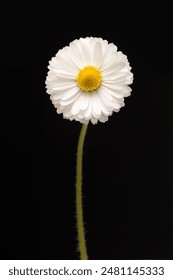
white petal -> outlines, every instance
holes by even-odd
[[[92,106],[91,97],[89,97],[88,104],[88,106],[84,112],[85,119],[89,119],[91,117],[92,113]]]
[[[117,99],[119,94],[120,97],[123,97],[131,91],[131,88],[126,85],[115,83],[113,83],[105,82],[101,84],[103,85],[99,87],[102,88],[108,88],[110,90],[114,90],[114,95],[117,91],[117,94],[118,92]]]
[[[78,114],[81,109],[81,105],[82,107],[84,100],[85,102],[85,98],[81,90],[79,92],[79,96],[75,101],[72,106],[71,110],[72,114],[76,115],[77,114]]]
[[[60,78],[65,79],[74,80],[76,78],[77,74],[78,73],[73,71],[72,73],[65,71],[61,70],[63,69],[59,70],[53,69],[54,73],[56,74],[56,78]]]
[[[95,45],[93,56],[93,63],[95,67],[99,68],[101,66],[103,59],[102,49],[101,46],[100,42],[97,42]]]
[[[65,118],[69,118],[72,117],[71,108],[71,107],[72,106],[67,107],[65,111],[64,110],[63,114]]]
[[[60,55],[57,55],[56,57],[57,61],[57,65],[58,64],[60,68],[65,70],[68,69],[68,71],[72,73],[72,72],[77,70],[76,66],[72,61],[71,59],[67,59],[67,56],[66,58]],[[67,55],[68,57],[68,53],[67,51]]]
[[[53,101],[54,100],[58,100],[63,98],[64,95],[65,97],[65,91],[63,90],[57,90],[53,92],[54,93],[50,95],[51,100]]]
[[[80,90],[76,91],[78,92],[74,92],[76,93],[72,95],[72,96],[65,100],[62,99],[64,98],[61,99],[60,104],[63,105],[67,105],[72,104],[76,101],[74,100],[78,100],[76,99],[79,98],[80,94]],[[67,92],[66,95],[68,94]]]
[[[62,98],[62,100],[67,100],[77,94],[79,90],[79,87],[77,86],[75,86],[73,87],[66,91],[66,92]]]
[[[69,78],[56,75],[56,79],[55,77],[54,82],[58,84],[65,83],[70,83],[68,82],[73,83],[75,82],[75,78],[73,77],[69,77]]]
[[[91,123],[95,125],[96,123],[97,125],[98,120],[99,119],[95,118],[92,114],[90,121],[93,122]]]
[[[82,111],[86,110],[86,108],[87,108],[89,103],[90,93],[83,93],[83,98],[81,103],[80,108]]]
[[[79,119],[83,119],[84,117],[84,113],[85,112],[81,111],[77,114],[77,116]]]
[[[99,119],[99,121],[103,123],[107,121],[108,121],[108,116],[103,114],[102,115]]]
[[[101,112],[100,101],[98,98],[98,93],[94,92],[92,93],[91,94],[92,110],[92,115],[97,118],[101,116]]]
[[[115,73],[119,71],[125,67],[125,63],[122,62],[118,63],[117,63],[115,59],[114,60],[110,62],[106,65],[102,67],[101,71],[109,72],[110,71],[114,70],[114,74]]]
[[[72,54],[71,58],[75,65],[77,65],[78,68],[81,69],[86,65],[85,62],[83,55],[81,54],[81,50],[79,48],[78,43],[77,45],[75,41],[71,43],[70,46]]]
[[[76,83],[73,82],[59,83],[56,82],[52,87],[52,89],[57,90],[63,90],[61,89],[67,90],[71,88],[76,87]]]
[[[116,91],[116,90],[104,85],[100,86],[104,89],[103,90],[108,92],[109,94],[110,95],[118,99],[122,99],[124,97],[124,93],[122,92]]]
[[[112,107],[111,109],[106,107],[102,101],[100,99],[100,105],[102,113],[103,114],[106,116],[108,116],[112,114],[112,109],[113,111]]]
[[[112,111],[117,112],[121,111],[119,110],[121,109],[115,109]]]
[[[122,102],[124,101],[120,102],[120,101],[118,102],[116,98],[113,98],[115,97],[111,94],[110,93],[107,89],[104,89],[104,91],[102,91],[102,100],[103,100],[106,105],[107,103],[106,104],[106,99],[107,99],[111,101],[112,108],[118,109],[122,107],[124,103]]]
[[[109,98],[106,96],[105,96],[104,92],[101,87],[100,87],[98,92],[100,100],[101,100],[104,105],[109,111],[114,109],[113,108],[113,107],[111,98]]]
[[[108,44],[104,43],[104,45],[102,42],[103,57],[104,58],[103,60],[105,63],[108,59],[109,61],[109,58],[117,52],[117,47],[113,44],[112,43]]]
[[[83,38],[82,37],[80,41],[79,39],[80,44],[80,48],[83,58],[85,65],[83,66],[90,65],[91,65],[92,61],[93,45],[94,44],[90,44],[89,46],[88,42],[89,44],[89,40],[88,39],[86,44],[86,40]]]

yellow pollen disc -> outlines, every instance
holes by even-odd
[[[100,85],[102,80],[102,76],[101,73],[96,67],[92,66],[87,66],[85,67],[79,71],[78,75],[76,79],[77,84],[80,88],[81,90],[86,91],[92,91],[97,89]]]

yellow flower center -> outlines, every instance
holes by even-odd
[[[100,85],[102,81],[102,76],[100,70],[93,66],[87,66],[82,69],[80,69],[78,75],[76,79],[77,84],[80,88],[81,90],[86,91],[92,91],[97,89]]]

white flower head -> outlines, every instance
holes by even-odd
[[[49,61],[47,77],[46,78],[46,88],[52,102],[56,109],[58,114],[62,113],[64,118],[66,119],[79,121],[81,123],[88,124],[90,120],[92,124],[96,124],[98,121],[102,122],[106,122],[113,112],[118,112],[124,105],[124,98],[130,96],[131,89],[129,86],[133,81],[133,77],[127,56],[120,51],[117,51],[117,46],[101,38],[91,37],[87,37],[74,40],[67,46],[58,51],[56,55]]]

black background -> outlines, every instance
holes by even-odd
[[[84,173],[83,192],[84,216],[89,259],[173,259],[172,219],[173,213],[173,180],[172,173],[173,151],[172,147],[173,135],[173,122],[172,113],[173,93],[172,48],[171,44],[172,26],[168,5],[153,7],[139,4],[134,7],[107,3],[103,6],[94,8],[92,3],[87,2],[79,5],[63,7],[42,3],[41,7],[16,5],[2,8],[1,39],[1,137],[2,162],[1,173],[1,242],[0,259],[44,259],[69,260],[78,259],[75,218],[75,170],[77,142],[81,127],[80,123],[63,119],[62,115],[57,114],[45,89],[48,62],[58,50],[69,44],[72,40],[87,36],[101,37],[117,45],[119,50],[127,55],[134,74],[134,81],[132,85],[132,95],[125,99],[125,107],[118,113],[114,113],[105,124],[89,125],[86,137],[84,152]]]

